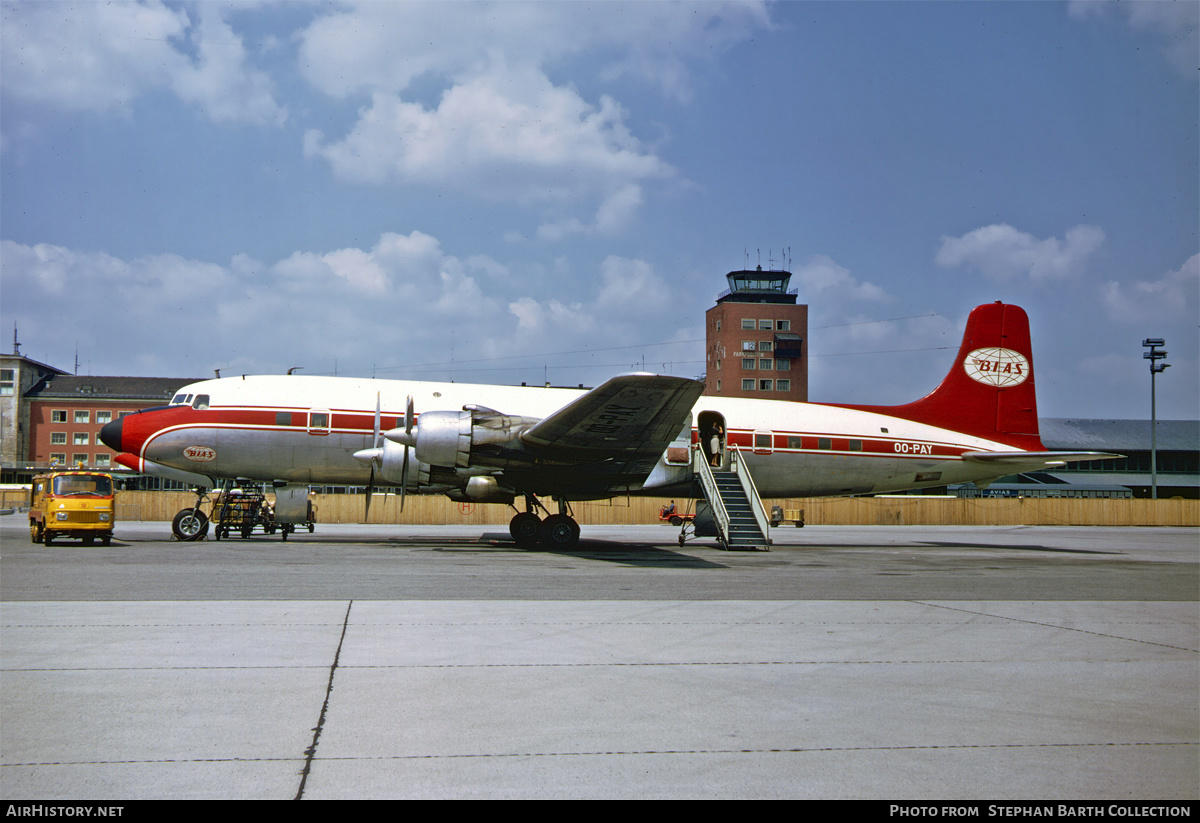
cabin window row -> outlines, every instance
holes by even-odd
[[[863,441],[859,439],[847,439],[824,437],[806,437],[799,435],[780,435],[776,436],[769,433],[754,433],[753,438],[754,448],[759,449],[781,448],[796,449],[804,449],[833,450],[859,452],[863,451]]]

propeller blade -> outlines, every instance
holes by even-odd
[[[416,446],[417,428],[415,421],[412,395],[407,398],[405,418],[403,430],[398,426],[383,433],[383,437],[393,442],[407,446]]]
[[[414,405],[412,396],[408,395],[406,402],[405,421],[405,437],[401,480],[400,503],[400,511],[403,513],[407,487],[407,476],[409,461],[409,447],[414,439],[412,434],[414,419]]]
[[[373,447],[378,449],[381,444],[380,442],[381,434],[381,402],[380,393],[377,392],[377,402],[374,417],[373,440]]]
[[[369,519],[369,512],[373,496],[374,488],[376,467],[381,453],[381,393],[377,391],[377,399],[374,417],[372,446],[370,457],[370,472],[366,495],[364,514],[364,523]],[[357,458],[359,453],[355,453]]]
[[[400,511],[403,513],[406,493],[409,452],[409,447],[406,445],[404,449],[400,489]]]

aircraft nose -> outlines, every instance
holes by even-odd
[[[123,418],[119,418],[106,424],[101,428],[100,435],[100,439],[103,444],[114,451],[119,452],[125,451],[122,447],[122,438]]]

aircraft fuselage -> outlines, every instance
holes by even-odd
[[[381,431],[402,426],[408,396],[417,410],[456,410],[481,402],[508,415],[542,419],[583,394],[584,390],[298,376],[249,376],[203,381],[180,389],[181,402],[149,413],[127,416],[107,432],[105,442],[150,463],[210,478],[235,478],[303,484],[366,485],[371,471],[353,455],[373,445],[377,402]],[[877,493],[987,479],[1010,472],[964,460],[964,452],[1015,451],[1010,444],[877,413],[821,404],[701,396],[692,409],[688,445],[703,443],[714,421],[723,426],[725,445],[739,448],[764,498]],[[423,474],[410,456],[409,490],[439,493],[464,485],[468,477],[491,473],[533,477],[534,467],[495,456],[479,466],[442,471],[425,465]],[[625,492],[672,495],[686,484],[685,471],[665,453],[644,483]],[[535,474],[554,477],[554,466],[538,465]],[[555,488],[532,489],[536,494],[555,493]]]

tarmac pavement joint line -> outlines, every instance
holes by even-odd
[[[951,606],[941,603],[925,601],[910,601],[922,605],[975,615],[997,618],[1004,620],[1049,628],[1071,631],[1101,637],[1158,646],[1183,651],[1196,652],[1200,653],[1200,649],[1127,637],[1106,632],[1097,632],[1070,626],[992,614],[988,612]]]
[[[351,611],[353,607],[353,599],[348,604],[343,622],[338,644],[330,670],[328,682],[323,703],[314,732],[311,745],[305,750],[305,764],[301,773],[301,778],[295,799],[299,800],[303,799],[304,791],[328,711],[330,698],[343,644],[345,640],[346,633]]]

